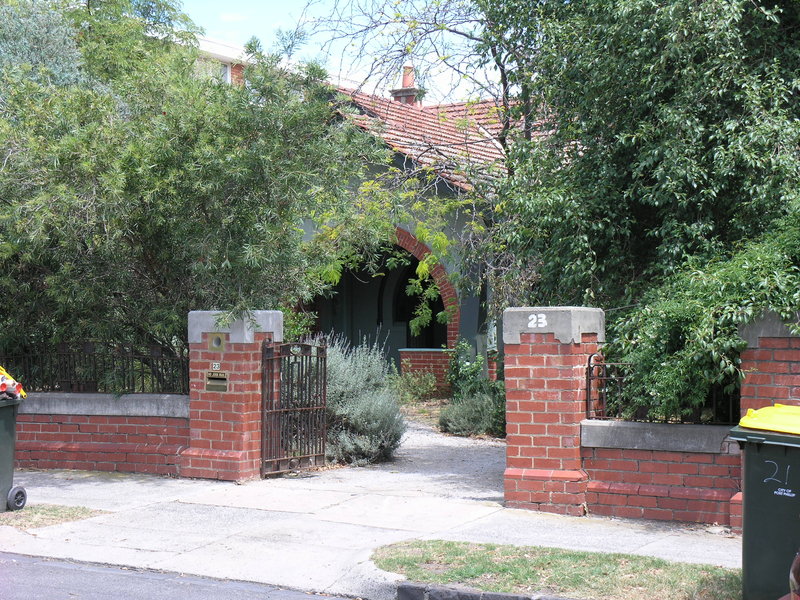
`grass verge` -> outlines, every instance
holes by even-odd
[[[704,565],[692,565],[639,556],[572,551],[550,548],[465,543],[433,540],[405,542],[381,548],[372,557],[379,568],[401,574],[413,581],[448,585],[457,584],[485,591],[529,595],[542,593],[597,600],[649,600],[653,598],[669,598],[673,600],[739,600],[741,596],[741,571]]]
[[[22,530],[28,530],[68,522],[80,520],[107,513],[105,511],[95,510],[83,507],[41,504],[27,506],[20,511],[9,511],[0,513],[0,526],[10,526]]]

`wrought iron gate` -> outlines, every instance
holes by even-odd
[[[326,423],[326,347],[310,344],[288,343],[273,345],[267,344],[263,345],[262,406],[262,477],[314,466],[323,466],[325,458]]]

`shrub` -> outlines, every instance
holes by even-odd
[[[484,373],[482,356],[472,357],[472,348],[468,342],[461,340],[456,346],[451,357],[448,374],[448,379],[452,389],[452,403],[443,409],[440,417],[439,424],[442,431],[459,435],[477,435],[486,434],[498,436],[505,436],[505,389],[502,381],[491,381]]]
[[[316,313],[307,311],[300,307],[287,305],[283,305],[279,308],[283,314],[283,325],[284,341],[291,342],[301,340],[308,337],[313,330],[316,318]]]
[[[650,292],[643,303],[615,319],[610,329],[610,342],[604,350],[609,361],[627,362],[632,364],[619,405],[621,412],[625,417],[642,409],[651,420],[671,420],[701,411],[715,386],[728,394],[737,391],[744,377],[739,356],[746,344],[739,335],[739,327],[756,319],[767,311],[774,311],[798,328],[797,313],[800,309],[800,213],[794,213],[776,224],[774,231],[759,241],[748,243],[728,259],[714,261],[699,266],[692,263]]]
[[[365,339],[360,346],[353,347],[342,336],[335,336],[329,342],[328,354],[327,423],[328,430],[327,447],[328,459],[337,462],[361,465],[390,459],[399,445],[405,429],[405,423],[399,409],[396,393],[391,384],[391,367],[378,344],[369,342]]]
[[[336,418],[341,426],[329,428],[327,458],[336,462],[362,465],[391,459],[400,442],[405,429],[405,424],[397,406],[396,398],[392,390],[384,389],[360,397],[356,400],[339,405]]]
[[[394,387],[402,404],[406,404],[418,401],[428,400],[434,397],[437,391],[437,386],[436,377],[433,373],[426,371],[407,371],[397,376],[393,379]]]
[[[452,352],[449,364],[447,379],[451,386],[453,399],[460,399],[486,390],[489,381],[483,372],[483,356],[472,356],[472,348],[468,341],[462,339],[456,345]]]
[[[456,401],[444,408],[440,415],[440,427],[443,431],[457,435],[473,435],[486,434],[500,437],[505,435],[505,405],[504,398],[495,393],[480,392]]]

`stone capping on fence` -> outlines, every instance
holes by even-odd
[[[726,441],[730,430],[729,426],[659,423],[650,423],[595,420],[583,420],[581,424],[581,447],[598,448],[704,453],[715,454],[722,452],[726,453]]]
[[[520,344],[520,335],[524,333],[553,333],[556,340],[564,344],[575,343],[580,343],[582,334],[587,333],[597,334],[597,343],[605,343],[605,316],[602,309],[582,307],[523,307],[506,309],[503,314],[503,344]]]
[[[283,342],[283,313],[279,311],[258,310],[260,311],[252,311],[249,315],[235,321],[225,328],[217,326],[217,319],[222,314],[218,311],[190,311],[188,318],[188,343],[201,343],[203,333],[213,332],[230,334],[229,342],[234,343],[253,343],[256,331],[272,333],[272,342]]]
[[[740,327],[739,332],[740,337],[747,342],[749,348],[759,348],[759,338],[788,338],[797,337],[787,326],[786,322],[777,313],[770,311],[766,311],[760,318]],[[796,313],[795,318],[796,322],[800,323],[800,313]]]
[[[126,394],[118,395],[103,393],[40,393],[28,393],[27,398],[20,403],[19,414],[44,415],[126,416],[143,417],[189,418],[189,396],[168,394]]]
[[[433,353],[437,354],[447,352],[451,352],[451,349],[439,348],[400,348],[397,352],[410,352],[429,353]]]

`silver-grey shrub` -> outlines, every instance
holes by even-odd
[[[0,70],[12,67],[29,67],[33,69],[28,75],[41,83],[52,83],[56,85],[68,85],[78,83],[82,80],[80,69],[82,58],[75,42],[76,34],[65,17],[46,2],[24,1],[0,6]]]
[[[341,335],[329,340],[328,357],[327,422],[328,431],[327,446],[328,459],[339,463],[366,464],[390,459],[397,448],[405,431],[405,423],[399,408],[397,394],[392,385],[391,374],[392,370],[379,344],[365,340],[358,346],[351,346]]]
[[[487,434],[492,436],[501,437],[505,435],[505,405],[504,398],[498,394],[488,391],[478,392],[457,400],[445,407],[440,414],[439,424],[442,431],[460,436],[481,435]]]

